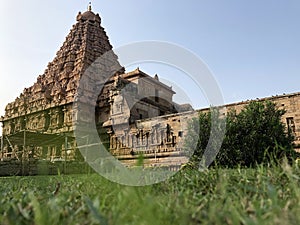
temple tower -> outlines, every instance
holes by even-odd
[[[62,151],[67,152],[67,146],[74,149],[74,144],[72,140],[73,134],[73,103],[75,99],[78,86],[81,78],[89,66],[98,58],[107,52],[112,51],[112,46],[104,29],[101,25],[101,19],[99,15],[94,13],[89,6],[87,11],[83,13],[79,12],[76,18],[77,22],[72,27],[63,44],[57,52],[55,58],[50,62],[42,75],[39,75],[35,83],[30,87],[24,89],[23,93],[12,102],[7,105],[5,109],[5,115],[1,119],[3,126],[3,135],[4,139],[3,143],[4,153],[9,157],[21,157],[23,151],[15,150],[17,149],[28,148],[28,145],[38,146],[42,149],[39,155],[55,157],[61,157]],[[118,65],[117,56],[114,55],[114,59]],[[68,144],[64,137],[69,137]]]

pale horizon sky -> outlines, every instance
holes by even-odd
[[[133,0],[122,1],[118,0],[93,1],[92,5],[94,13],[99,13],[102,19],[102,25],[105,29],[113,46],[118,47],[135,42],[149,40],[155,40],[173,43],[192,51],[208,65],[218,83],[223,95],[225,103],[229,103],[287,93],[300,92],[300,74],[300,0],[270,0],[260,1],[256,0],[248,1],[231,0],[223,1],[187,0],[189,1],[169,0],[160,1],[156,0],[143,1]],[[22,92],[24,88],[33,85],[39,75],[43,73],[47,66],[48,62],[52,61],[57,51],[64,41],[72,26],[76,21],[76,16],[79,11],[85,12],[89,1],[27,0],[12,1],[0,0],[0,9],[0,116],[4,114],[4,109],[7,103],[12,102]],[[201,100],[199,92],[191,88],[187,88],[184,83],[175,83],[186,92],[195,108],[205,107],[206,103]],[[157,74],[166,76],[173,72],[160,66],[150,65],[141,65],[140,68],[151,75]],[[174,72],[173,76],[181,76]]]

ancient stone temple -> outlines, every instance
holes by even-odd
[[[187,105],[181,106],[172,102],[172,98],[175,93],[172,88],[160,82],[158,76],[150,76],[139,69],[127,73],[119,63],[117,57],[113,52],[109,39],[102,25],[100,15],[93,13],[90,6],[87,12],[77,14],[77,23],[73,26],[53,61],[49,63],[44,73],[38,77],[35,83],[30,87],[25,89],[15,101],[8,104],[5,109],[5,115],[1,119],[3,126],[3,135],[1,143],[1,158],[15,158],[19,159],[36,158],[51,160],[59,159],[72,160],[82,158],[76,147],[76,142],[74,138],[74,118],[77,114],[73,111],[80,110],[74,105],[75,99],[82,99],[89,103],[91,95],[95,95],[95,87],[91,87],[96,83],[103,86],[95,102],[90,103],[95,105],[94,112],[85,112],[88,118],[90,113],[95,113],[95,123],[102,140],[114,155],[123,155],[134,158],[133,152],[141,150],[150,154],[155,151],[155,158],[157,152],[163,149],[166,151],[172,144],[172,151],[177,146],[176,142],[182,135],[172,131],[171,125],[166,123],[156,124],[143,128],[137,126],[137,121],[144,119],[167,115],[193,109]],[[99,71],[93,72],[90,68],[97,63],[97,59],[109,52],[109,58],[104,61],[106,71],[114,72],[108,77],[104,77]],[[84,82],[83,87],[79,87],[81,79],[86,72],[89,82]],[[121,92],[126,90],[130,94],[126,95],[131,99],[124,102]],[[84,89],[83,95],[78,92],[79,88]]]
[[[187,161],[183,149],[185,135],[187,134],[187,121],[197,114],[189,104],[180,105],[173,102],[174,90],[160,81],[157,75],[150,76],[138,68],[133,71],[127,72],[118,61],[118,57],[114,53],[108,37],[101,23],[100,14],[95,14],[90,7],[87,12],[77,14],[76,22],[52,62],[49,63],[44,73],[40,75],[32,86],[24,89],[20,96],[6,106],[4,115],[1,119],[3,130],[1,141],[0,159],[12,158],[26,160],[32,158],[50,160],[83,160],[82,156],[78,149],[78,143],[74,133],[79,125],[78,121],[85,121],[87,130],[94,126],[103,144],[110,153],[127,165],[134,165],[142,154],[147,165],[173,165],[178,166]],[[270,100],[276,102],[279,108],[288,110],[282,121],[294,132],[296,146],[300,147],[300,94],[296,93],[257,100],[261,101]],[[249,102],[242,102],[234,104],[226,105],[228,109],[233,108],[239,111]],[[206,111],[210,109],[203,109],[197,111]],[[86,139],[88,144],[88,137],[81,137]]]

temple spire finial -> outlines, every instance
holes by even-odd
[[[92,4],[93,3],[89,2],[88,9],[88,11],[92,11]]]

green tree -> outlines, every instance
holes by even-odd
[[[279,159],[285,156],[291,157],[294,156],[293,144],[294,138],[292,134],[281,121],[282,116],[285,114],[285,110],[278,109],[275,104],[269,101],[264,102],[251,102],[238,114],[234,111],[230,111],[226,117],[226,133],[220,150],[216,158],[215,163],[222,166],[233,167],[238,165],[247,166],[247,167],[269,162],[273,158]],[[185,144],[185,148],[195,150],[192,159],[195,163],[199,163],[205,151],[210,136],[212,112],[204,113],[200,112],[199,117],[194,119],[189,122],[189,134],[186,138]]]

